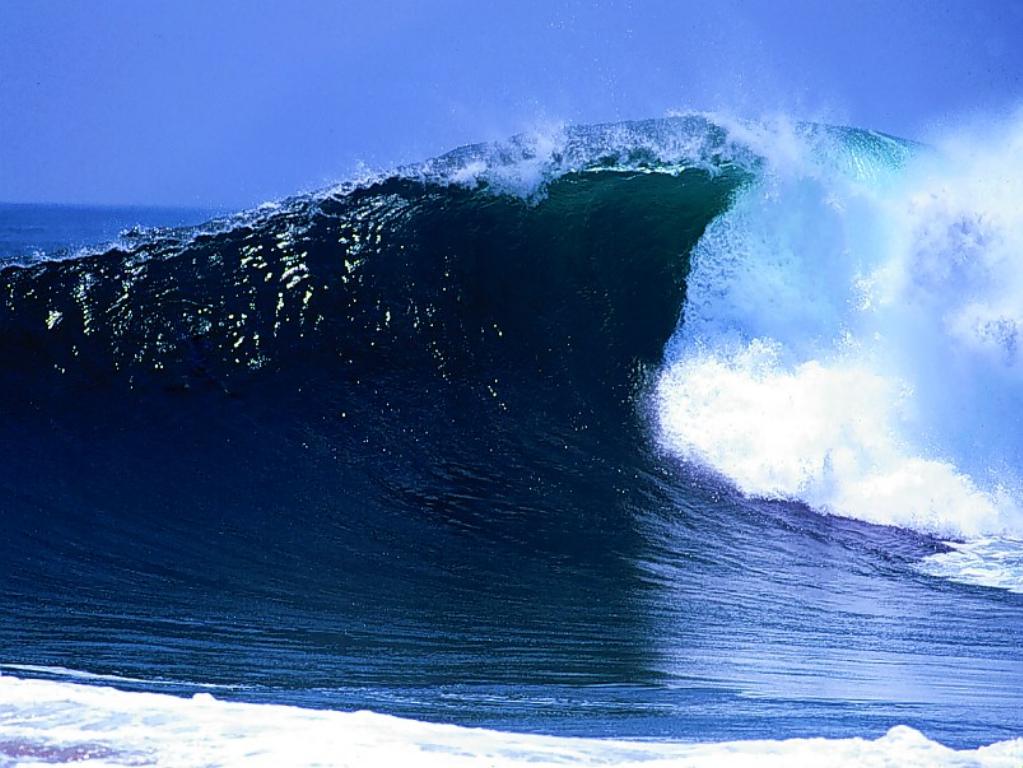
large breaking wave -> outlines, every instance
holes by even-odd
[[[1018,131],[931,148],[863,130],[687,117],[559,130],[476,147],[190,229],[127,232],[115,245],[0,266],[0,486],[6,534],[0,540],[0,661],[7,672],[186,694],[202,684],[241,701],[371,709],[420,718],[577,736],[604,734],[730,739],[764,735],[759,717],[772,710],[771,736],[880,734],[905,721],[962,747],[1018,732],[1020,564],[1017,324],[1021,244]],[[0,698],[0,754],[80,759],[32,731],[32,697],[69,696],[76,703],[50,712],[63,725],[91,714],[135,727],[71,683],[19,682],[5,675]],[[903,728],[873,742],[765,744],[780,756],[834,748],[883,761],[905,747],[953,764],[971,761]],[[584,761],[610,745],[523,739],[507,761],[557,754]],[[612,747],[621,760],[697,760],[698,747]],[[173,702],[146,699],[174,722]],[[222,755],[220,736],[201,754]]]

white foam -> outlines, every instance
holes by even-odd
[[[707,352],[689,355],[662,375],[658,387],[659,418],[663,436],[674,449],[723,471],[746,494],[767,498],[801,499],[820,511],[854,517],[879,524],[904,526],[945,536],[974,536],[999,527],[1003,516],[1001,505],[1011,503],[977,489],[973,482],[948,462],[925,459],[908,452],[894,429],[905,393],[881,376],[857,364],[824,364],[813,360],[789,367],[780,364],[777,344],[756,340],[736,353],[720,356]]]
[[[957,766],[1015,768],[1023,761],[1023,739],[1004,741],[974,750],[951,750],[905,726],[896,726],[879,738],[762,740],[715,743],[636,742],[527,735],[420,722],[367,712],[347,713],[282,706],[222,702],[205,693],[188,699],[159,694],[122,692],[115,689],[0,676],[0,765],[81,767],[143,765],[168,766],[387,766],[454,768],[461,766],[655,766],[788,768],[801,765],[828,768],[884,766]]]
[[[753,496],[801,499],[818,511],[918,530],[961,541],[1023,534],[1019,472],[1023,457],[1023,209],[1023,118],[999,130],[943,142],[939,149],[899,154],[887,138],[818,130],[735,126],[732,131],[766,158],[761,179],[738,198],[733,208],[710,226],[694,252],[683,324],[670,345],[655,397],[664,445],[684,457],[707,464]]]
[[[569,126],[559,123],[542,125],[502,142],[466,146],[437,158],[391,172],[401,176],[436,183],[472,187],[483,185],[495,193],[514,195],[530,201],[543,200],[548,184],[559,177],[572,173],[619,171],[676,174],[687,169],[698,168],[712,174],[719,173],[727,164],[749,168],[760,162],[750,141],[730,141],[715,115],[691,112],[663,119],[584,126]],[[352,185],[346,184],[336,188],[335,193],[347,191]]]
[[[952,550],[926,557],[920,565],[921,572],[966,584],[1001,588],[1019,594],[1023,594],[1023,540],[997,537],[991,537],[965,542],[947,542]]]

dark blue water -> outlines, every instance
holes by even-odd
[[[99,206],[18,204],[0,203],[0,263],[13,260],[31,260],[43,255],[61,251],[72,253],[82,248],[99,245],[116,240],[122,233],[158,227],[179,227],[199,224],[209,220],[219,213],[208,209],[131,206]]]
[[[895,723],[909,724],[950,745],[969,746],[1019,734],[1023,723],[1023,595],[924,576],[916,564],[945,547],[925,534],[822,515],[799,504],[746,499],[721,478],[663,453],[655,439],[648,394],[685,300],[689,253],[751,175],[738,165],[650,174],[641,152],[628,161],[597,156],[600,172],[568,172],[550,181],[539,199],[406,177],[294,200],[214,231],[169,231],[85,257],[0,271],[0,505],[0,663],[123,676],[122,688],[191,693],[197,682],[222,685],[221,698],[386,712],[428,720],[555,734],[693,738],[880,735]],[[4,207],[4,229],[58,248],[113,226],[113,213]]]

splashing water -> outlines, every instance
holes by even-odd
[[[733,208],[712,224],[694,252],[683,321],[671,343],[655,396],[663,444],[683,457],[707,464],[751,496],[800,500],[820,512],[913,529],[960,542],[993,536],[1010,561],[1023,525],[1019,498],[1021,375],[1019,336],[1023,323],[1023,213],[1016,203],[1023,193],[1023,119],[982,141],[971,135],[913,151],[877,136],[875,142],[817,129],[792,129],[751,135],[766,159],[762,173],[739,193]],[[1023,585],[1023,569],[1001,570],[998,580],[959,579],[1017,589]],[[954,558],[941,554],[942,574],[955,578]]]

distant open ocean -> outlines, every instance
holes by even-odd
[[[81,248],[114,241],[122,232],[155,227],[176,227],[199,224],[217,215],[220,211],[208,209],[181,207],[101,206],[55,204],[22,204],[0,203],[0,263],[16,260],[35,260],[45,255],[61,252],[72,253]]]

